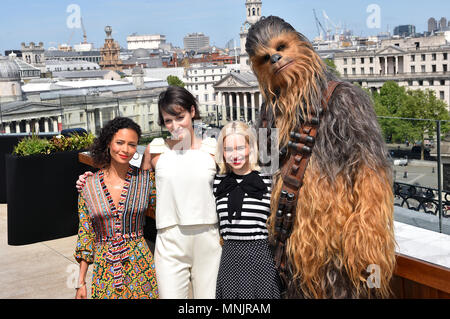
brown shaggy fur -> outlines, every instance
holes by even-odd
[[[348,83],[343,83],[336,90],[322,119],[316,142],[304,179],[304,184],[300,191],[293,231],[287,246],[287,254],[293,271],[292,286],[296,292],[289,291],[289,297],[324,298],[355,298],[388,297],[390,293],[389,285],[395,266],[395,241],[393,231],[393,202],[391,168],[387,160],[387,154],[370,98],[360,89]],[[328,81],[336,79],[327,69],[306,38],[277,16],[262,19],[249,29],[246,46],[266,104],[261,110],[261,116],[268,119],[268,127],[278,127],[280,148],[285,146],[289,140],[289,132],[294,130],[305,115],[313,114],[319,109]],[[277,208],[282,182],[279,172],[275,174],[271,205],[272,215],[269,219],[269,229],[273,232],[273,219]],[[369,289],[367,282],[369,275],[366,270],[370,264],[378,265],[380,269],[380,288]],[[270,61],[275,53],[283,57],[277,62]]]

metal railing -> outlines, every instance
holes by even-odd
[[[377,116],[378,119],[383,129],[383,120],[404,121],[414,122],[421,121],[434,122],[435,131],[424,132],[433,141],[434,149],[429,149],[426,157],[427,161],[417,160],[410,162],[408,167],[394,169],[394,193],[396,200],[395,205],[416,211],[437,216],[439,220],[439,232],[442,232],[442,226],[443,218],[450,218],[450,167],[445,167],[446,173],[445,181],[444,179],[442,157],[448,155],[450,164],[450,154],[444,154],[442,154],[441,149],[442,144],[441,137],[443,134],[442,129],[442,123],[450,121],[437,120],[431,119],[401,118],[385,116]],[[412,141],[404,149],[411,148],[410,153],[401,152],[399,145],[398,150],[394,149],[390,150],[391,157],[402,158],[405,154],[418,155],[412,153],[413,148],[422,149]],[[405,181],[398,181],[395,176],[398,171],[403,171]],[[415,177],[410,182],[406,181],[409,172],[414,171],[416,168]],[[433,170],[424,169],[423,166],[431,166]],[[387,144],[389,150],[389,146],[394,144]],[[403,156],[395,156],[399,154]]]

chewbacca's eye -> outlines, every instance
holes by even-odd
[[[279,51],[281,51],[285,49],[287,47],[283,44],[280,44],[277,48],[276,50]]]
[[[266,62],[270,59],[270,55],[269,54],[265,54],[267,55],[263,56],[263,61]]]

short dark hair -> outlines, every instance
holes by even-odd
[[[125,117],[117,117],[106,123],[106,125],[102,129],[99,136],[95,139],[91,148],[90,147],[90,152],[93,159],[95,165],[99,167],[107,167],[110,163],[111,159],[108,146],[111,142],[114,135],[121,129],[125,129],[125,128],[134,130],[138,134],[138,141],[141,136],[141,129],[139,125],[129,118]]]
[[[200,113],[198,109],[198,105],[195,98],[189,91],[182,87],[174,86],[170,86],[159,95],[158,108],[159,117],[158,118],[158,123],[160,126],[164,126],[164,120],[162,115],[162,111],[175,116],[181,112],[177,111],[177,106],[180,106],[190,113],[192,105],[195,109],[195,114],[193,119],[200,119]]]

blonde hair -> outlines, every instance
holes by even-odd
[[[258,149],[255,129],[249,127],[246,123],[239,121],[234,121],[225,125],[220,132],[218,139],[216,155],[215,156],[216,162],[219,168],[219,174],[226,174],[232,171],[231,169],[224,159],[224,155],[223,148],[224,141],[227,136],[233,134],[239,134],[244,136],[247,144],[249,145],[249,159],[250,169],[259,171],[260,169],[258,162]]]

